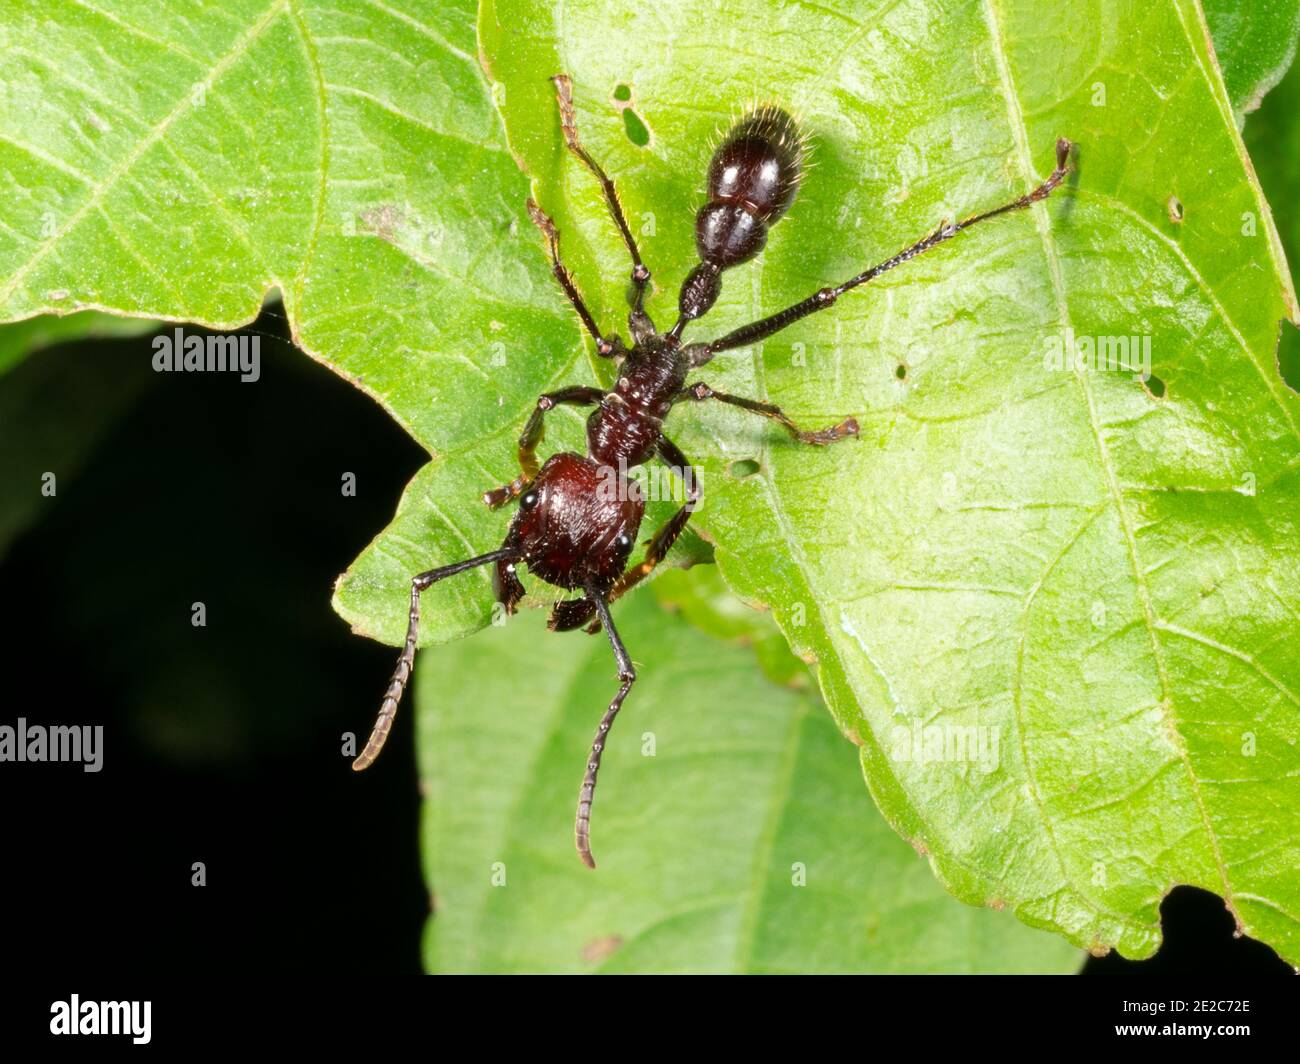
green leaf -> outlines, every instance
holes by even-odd
[[[1230,101],[1240,126],[1247,114],[1256,110],[1267,93],[1277,85],[1293,62],[1300,37],[1300,4],[1295,0],[1203,0],[1204,12]]]
[[[666,609],[679,614],[699,631],[724,641],[752,647],[761,668],[773,682],[797,688],[808,686],[810,677],[807,665],[795,656],[769,615],[740,601],[727,587],[716,565],[704,565],[685,570],[673,570],[662,575],[654,584],[655,597]]]
[[[1196,4],[1074,5],[1044,24],[1039,5],[988,0],[942,10],[926,2],[786,8],[775,25],[742,5],[567,2],[546,18],[513,0],[485,3],[479,29],[492,76],[504,86],[506,127],[602,320],[619,315],[627,267],[589,176],[564,155],[547,77],[560,69],[575,77],[579,124],[588,147],[614,175],[660,285],[651,311],[671,321],[676,285],[693,261],[690,224],[713,131],[755,95],[792,106],[813,134],[816,165],[758,263],[727,276],[719,310],[687,336],[718,334],[856,273],[951,219],[1019,196],[1047,173],[1058,135],[1078,142],[1078,177],[1050,203],[972,232],[750,351],[724,355],[699,375],[719,389],[780,402],[798,422],[815,427],[855,414],[863,440],[809,453],[740,411],[679,406],[667,430],[702,467],[707,500],[699,517],[729,584],[745,599],[768,603],[796,651],[816,658],[821,686],[842,729],[858,736],[870,788],[891,824],[931,855],[938,875],[962,900],[1005,903],[1030,925],[1056,929],[1080,945],[1147,957],[1159,944],[1159,900],[1177,882],[1220,892],[1247,932],[1300,960],[1299,805],[1300,578],[1298,401],[1277,376],[1273,355],[1278,320],[1296,313],[1268,210],[1250,173]],[[1130,372],[1053,367],[1069,328],[1075,337],[1150,337],[1155,380],[1150,390]],[[1003,744],[1000,771],[978,776],[967,765],[909,755],[914,726],[995,729]],[[628,141],[613,95],[624,84],[651,137],[644,149]],[[759,473],[738,480],[729,472],[738,459],[757,461]]]
[[[1295,189],[1300,186],[1300,123],[1297,119],[1297,110],[1300,106],[1300,65],[1292,69],[1246,125],[1244,136],[1261,183],[1273,206],[1281,240],[1291,264],[1300,263],[1300,210],[1295,202]]]
[[[154,4],[122,2],[100,9],[66,0],[7,4],[0,28],[0,178],[6,237],[0,244],[0,305],[8,319],[94,307],[114,312],[231,325],[251,320],[271,283],[293,284],[314,232],[320,149],[312,69],[295,5],[244,0],[201,11],[184,3]]]
[[[425,933],[425,964],[432,972],[1069,972],[1078,968],[1080,954],[1060,940],[1020,926],[1008,914],[965,907],[946,896],[918,855],[891,831],[863,791],[852,751],[814,698],[779,688],[761,678],[748,651],[719,645],[654,607],[651,596],[635,596],[620,612],[618,624],[641,671],[606,748],[593,819],[597,872],[584,868],[573,851],[573,811],[585,757],[596,723],[616,685],[612,655],[604,636],[552,635],[532,610],[465,642],[423,652],[417,665],[418,743],[424,811],[421,831],[427,878],[437,909]]]

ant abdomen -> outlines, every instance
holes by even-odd
[[[734,126],[713,154],[708,171],[708,199],[741,204],[769,224],[773,223],[789,208],[796,194],[802,171],[805,145],[798,127],[791,116],[779,108],[767,106],[749,114]]]
[[[765,244],[767,226],[758,216],[741,205],[713,201],[698,212],[696,222],[696,242],[699,255],[704,262],[721,269],[741,264],[756,255]]]
[[[720,271],[747,262],[764,248],[768,229],[788,210],[796,194],[803,168],[804,140],[792,116],[775,106],[764,106],[748,114],[732,128],[714,153],[708,171],[707,204],[698,211],[695,226],[696,247],[702,263],[687,277],[678,300],[683,320],[691,320],[707,312],[720,294]]]
[[[697,214],[696,229],[697,248],[703,260],[724,269],[741,263],[758,254],[765,242],[768,227],[779,219],[793,202],[802,172],[803,142],[794,120],[780,108],[766,106],[748,115],[735,125],[713,154],[708,173],[708,204]]]

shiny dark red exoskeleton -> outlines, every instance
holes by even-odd
[[[437,581],[474,567],[493,564],[498,600],[512,612],[525,594],[517,568],[578,595],[555,604],[549,623],[553,630],[604,627],[617,661],[620,686],[599,724],[582,783],[576,820],[576,843],[583,862],[594,868],[589,842],[590,810],[606,736],[636,677],[631,661],[611,618],[609,604],[649,575],[678,538],[701,497],[693,469],[662,430],[665,417],[677,402],[716,400],[772,419],[800,444],[825,445],[858,435],[858,423],[851,417],[823,430],[804,431],[772,403],[717,392],[701,381],[687,385],[688,374],[721,352],[765,339],[799,319],[833,305],[840,296],[982,221],[1044,200],[1065,178],[1070,143],[1057,141],[1055,168],[1047,180],[1019,199],[953,224],[947,223],[898,254],[839,285],[821,288],[800,302],[709,342],[682,343],[684,327],[707,313],[719,296],[723,271],[749,261],[764,248],[768,231],[793,204],[804,168],[805,141],[792,117],[772,105],[755,109],[733,127],[715,151],[707,173],[707,203],[696,213],[695,234],[699,260],[680,287],[677,322],[660,334],[643,306],[650,275],[625,219],[613,183],[579,141],[569,77],[556,75],[560,128],[568,149],[601,183],[605,201],[631,257],[630,349],[618,336],[601,332],[559,255],[559,234],[550,219],[530,199],[528,213],[546,238],[554,275],[602,356],[616,362],[619,376],[611,390],[576,385],[541,396],[519,439],[520,474],[512,483],[485,493],[484,500],[492,508],[519,500],[503,546],[487,554],[417,574],[412,580],[407,638],[368,742],[352,766],[360,771],[372,763],[384,744],[413,667],[418,632],[420,593]],[[627,472],[655,457],[683,478],[686,502],[650,540],[643,560],[628,567],[644,512],[643,496]],[[587,422],[587,455],[559,452],[540,465],[536,453],[543,437],[545,413],[561,403],[595,407]]]

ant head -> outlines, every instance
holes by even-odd
[[[551,457],[521,496],[505,545],[516,549],[531,573],[550,583],[565,588],[590,588],[606,591],[623,572],[637,535],[645,508],[640,486],[613,468],[573,453],[563,452]]]

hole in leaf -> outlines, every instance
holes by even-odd
[[[1166,386],[1162,379],[1152,374],[1144,383],[1146,390],[1154,397],[1158,399],[1164,397],[1166,393]]]
[[[1174,888],[1160,902],[1160,922],[1165,936],[1156,965],[1168,965],[1168,970],[1180,970],[1182,965],[1199,963],[1196,959],[1211,958],[1220,968],[1265,973],[1277,972],[1280,977],[1292,974],[1291,969],[1267,946],[1242,934],[1220,896],[1198,888],[1183,885]],[[1084,971],[1090,975],[1136,975],[1144,971],[1150,972],[1153,961],[1132,961],[1113,951],[1103,959],[1094,957],[1085,964]]]
[[[1180,224],[1184,221],[1185,213],[1184,208],[1180,200],[1175,196],[1171,195],[1167,202],[1167,209],[1170,220],[1175,224]]]
[[[650,137],[648,129],[631,107],[624,109],[622,113],[627,137],[635,146],[644,147],[649,143]]]
[[[1278,356],[1279,370],[1284,381],[1293,391],[1300,392],[1300,329],[1288,320],[1283,320],[1279,339]]]
[[[625,84],[619,84],[614,90],[613,95],[615,100],[622,102],[630,101],[632,97],[632,92],[629,86]]]
[[[908,373],[907,368],[904,364],[900,363],[896,366],[895,375],[898,380],[905,380]]]
[[[761,469],[760,465],[756,460],[750,459],[734,461],[729,468],[729,474],[737,479],[744,479],[757,473]]]

